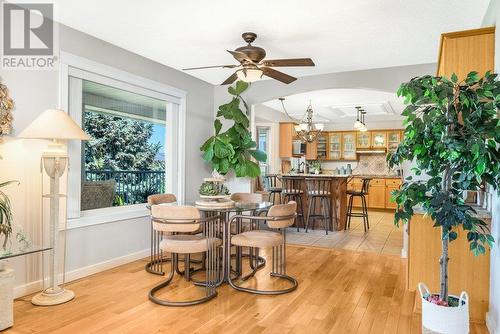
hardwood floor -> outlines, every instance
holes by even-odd
[[[147,297],[148,291],[164,278],[144,272],[145,260],[138,261],[79,280],[68,285],[76,294],[76,299],[66,304],[53,307],[36,307],[31,305],[28,297],[15,301],[15,326],[4,333],[192,333],[420,333],[420,316],[412,312],[415,294],[404,290],[405,270],[405,261],[396,256],[338,249],[330,249],[291,245],[287,247],[288,263],[288,273],[300,280],[298,289],[290,294],[278,296],[257,296],[235,291],[226,285],[220,288],[218,297],[210,302],[193,307],[177,308],[164,307],[151,303]],[[200,295],[199,288],[192,287],[177,276],[169,298],[175,298]],[[260,271],[257,278],[249,280],[246,284],[262,287],[282,285],[270,279],[266,268]],[[483,325],[472,324],[472,333],[488,333]]]

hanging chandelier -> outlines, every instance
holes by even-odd
[[[355,107],[357,111],[357,118],[355,122],[354,123],[354,127],[355,129],[360,131],[361,132],[366,132],[368,129],[365,123],[364,117],[366,113],[362,107],[356,106],[358,107]]]
[[[299,124],[295,125],[295,129],[297,137],[304,143],[311,143],[315,141],[318,137],[321,132],[324,128],[324,124],[320,123],[313,123],[313,111],[312,106],[310,102],[308,107],[304,116],[300,121],[295,119],[289,115],[284,105],[285,98],[278,98],[281,102],[284,111],[287,116]]]

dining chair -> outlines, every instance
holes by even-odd
[[[171,268],[168,276],[165,281],[153,287],[149,293],[149,299],[154,303],[167,306],[188,306],[203,303],[213,298],[217,295],[216,287],[219,280],[220,257],[219,248],[222,244],[222,240],[217,237],[217,230],[222,226],[223,222],[220,216],[214,216],[201,218],[200,212],[196,207],[190,206],[175,206],[153,205],[151,208],[153,227],[156,231],[167,232],[171,234],[164,236],[160,243],[161,250],[172,254]],[[203,284],[194,284],[194,286],[200,286],[204,287],[206,291],[205,296],[197,299],[180,301],[174,301],[157,297],[156,294],[162,289],[170,285],[175,273],[179,259],[179,255],[184,254],[184,277],[186,281],[191,281],[191,271],[186,269],[190,267],[191,253],[206,253],[204,266],[206,278]],[[201,227],[204,232],[201,234],[188,234],[198,230]]]
[[[259,258],[259,249],[270,247],[272,248],[272,263],[271,276],[283,279],[290,282],[292,286],[283,289],[271,290],[266,290],[243,287],[235,283],[230,274],[227,282],[231,285],[230,286],[239,291],[250,293],[265,295],[277,295],[291,292],[297,288],[298,284],[296,279],[286,274],[286,228],[293,224],[296,216],[297,206],[297,202],[291,201],[287,204],[283,204],[272,206],[269,210],[266,216],[253,216],[237,215],[232,218],[231,225],[239,219],[243,218],[251,220],[265,220],[270,230],[254,230],[243,232],[233,236],[230,233],[227,237],[227,248],[233,245],[241,247],[247,247],[255,249],[255,256],[250,258],[250,262],[255,261],[254,268]],[[255,268],[250,275],[243,276],[241,280],[245,280],[254,275],[256,271]],[[231,252],[226,252],[227,259],[227,263],[230,263]],[[241,266],[235,270],[240,274],[242,274]]]
[[[164,275],[163,267],[163,263],[171,260],[171,258],[164,257],[159,247],[159,244],[163,236],[163,232],[154,231],[153,224],[152,220],[150,230],[151,230],[150,249],[150,261],[145,265],[145,269],[147,272],[159,275]],[[149,208],[153,205],[173,203],[177,202],[176,201],[176,196],[173,194],[166,193],[168,194],[156,194],[147,196],[147,202]]]

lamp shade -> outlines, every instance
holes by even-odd
[[[40,139],[67,140],[89,140],[90,136],[85,133],[76,122],[71,119],[67,113],[62,110],[54,109],[48,109],[40,115],[27,127],[19,134],[19,138]]]

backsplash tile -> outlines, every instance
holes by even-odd
[[[391,170],[387,164],[386,159],[386,154],[360,154],[358,164],[353,171],[353,175],[397,175],[397,173]]]

